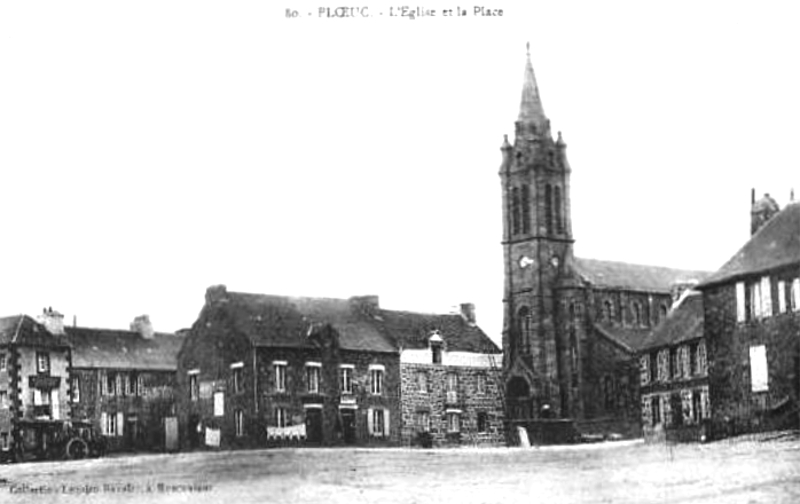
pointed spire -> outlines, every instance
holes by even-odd
[[[528,41],[526,45],[527,52],[526,63],[520,110],[518,121],[523,122],[533,122],[540,126],[544,124],[546,120],[537,85],[530,57],[530,45]]]

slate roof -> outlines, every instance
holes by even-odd
[[[461,314],[430,314],[380,309],[375,311],[373,318],[383,331],[390,336],[399,349],[421,349],[428,348],[428,341],[433,331],[437,331],[439,335],[444,341],[448,352],[455,351],[486,353],[500,353],[501,351],[497,346],[477,325],[468,323]]]
[[[701,280],[709,275],[709,272],[633,264],[621,262],[579,258],[574,258],[575,271],[586,281],[598,287],[650,292],[658,292],[669,293],[672,285],[677,282],[693,280]]]
[[[232,292],[226,292],[224,301],[215,303],[216,309],[221,309],[230,314],[237,329],[250,338],[253,344],[259,346],[272,346],[295,347],[312,345],[307,337],[309,332],[326,325],[333,327],[339,335],[339,348],[353,350],[397,353],[392,343],[370,320],[365,314],[354,306],[350,301],[342,299],[295,297]]]
[[[704,333],[704,316],[702,295],[698,292],[693,292],[682,300],[679,305],[672,310],[664,321],[655,328],[648,336],[641,348],[645,350],[668,346],[703,337]]]
[[[595,330],[603,336],[620,346],[629,352],[633,353],[638,351],[644,343],[650,330],[647,328],[636,328],[613,326],[608,324],[596,323],[594,325]]]
[[[764,224],[734,256],[717,271],[711,275],[698,285],[700,289],[740,278],[746,276],[759,273],[789,265],[800,263],[800,202],[790,204]]]
[[[16,315],[18,316],[0,317],[0,344],[13,344],[54,348],[63,347],[67,347],[68,343],[63,336],[57,336],[50,333],[43,324],[26,315]]]
[[[72,354],[73,368],[131,369],[172,371],[177,369],[177,355],[184,337],[165,333],[155,333],[152,339],[143,338],[138,332],[126,330],[87,328],[83,327],[65,327],[67,338],[73,347]]]

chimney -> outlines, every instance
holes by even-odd
[[[476,323],[475,305],[472,303],[461,303],[460,308],[461,314],[465,321],[471,325],[477,324]]]
[[[137,332],[145,339],[154,339],[154,332],[153,327],[148,315],[147,314],[135,317],[133,321],[130,325],[130,330]]]
[[[227,301],[227,290],[224,284],[215,285],[208,287],[207,291],[205,296],[206,304],[211,304],[219,302],[223,302]]]
[[[352,306],[357,308],[368,314],[372,314],[380,308],[379,303],[379,295],[365,295],[363,296],[352,296],[349,300]]]
[[[771,197],[769,193],[765,193],[763,197],[757,201],[754,201],[751,208],[751,235],[754,234],[775,215],[780,212],[780,208],[776,201]]]
[[[52,307],[43,308],[43,313],[38,317],[38,321],[44,325],[50,333],[57,335],[61,335],[65,334],[63,321],[64,315],[52,309]]]

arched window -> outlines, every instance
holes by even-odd
[[[553,204],[554,206],[555,224],[556,233],[559,234],[563,233],[562,210],[561,196],[561,192],[560,187],[556,186],[554,189],[554,199]]]
[[[522,185],[521,192],[522,220],[522,233],[530,233],[530,208],[529,193],[529,189],[528,185]]]
[[[523,307],[519,309],[517,321],[518,325],[517,332],[520,339],[520,346],[522,353],[526,354],[530,353],[530,349],[532,334],[532,321],[529,308],[527,307]]]
[[[642,313],[640,304],[638,302],[634,302],[632,307],[633,315],[633,322],[634,326],[638,326],[642,325]]]
[[[612,322],[614,317],[614,306],[611,300],[606,299],[603,304],[603,317],[604,321],[608,322]]]
[[[553,205],[552,189],[551,185],[547,184],[545,188],[545,215],[546,231],[548,235],[553,234],[553,212],[552,203]]]
[[[519,192],[518,188],[512,188],[512,234],[517,235],[520,231],[520,201]]]

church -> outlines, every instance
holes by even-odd
[[[506,136],[501,147],[502,159],[500,170],[503,210],[504,287],[503,362],[506,410],[511,434],[521,425],[541,442],[560,442],[579,434],[641,436],[637,351],[653,327],[664,318],[683,291],[704,278],[708,273],[575,257],[570,206],[570,179],[572,172],[566,154],[566,145],[560,131],[554,140],[548,118],[545,114],[529,53],[525,67],[521,101],[512,145]]]

